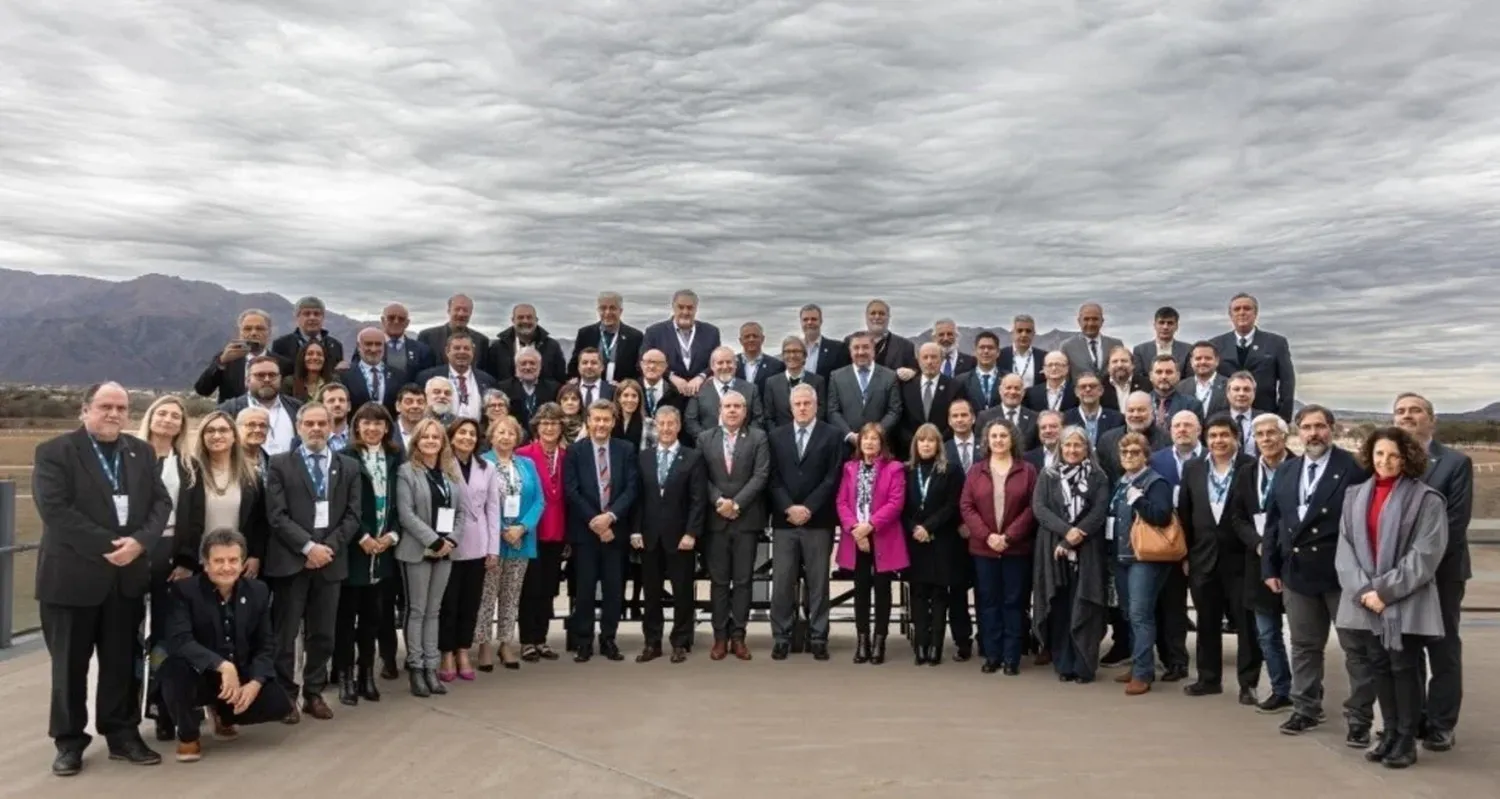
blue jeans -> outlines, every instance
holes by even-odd
[[[1151,563],[1134,561],[1127,564],[1126,594],[1121,603],[1127,605],[1131,629],[1132,647],[1132,675],[1136,680],[1149,683],[1155,680],[1154,648],[1157,636],[1156,604],[1171,569],[1181,567],[1174,563]]]
[[[1259,644],[1274,696],[1286,698],[1290,696],[1292,679],[1288,655],[1283,635],[1282,614],[1271,614],[1256,612],[1255,617]]]
[[[1028,556],[1003,556],[998,558],[974,557],[976,572],[976,597],[986,662],[1014,665],[1020,665],[1024,628],[1024,601],[1028,595],[1027,584],[1029,580],[1032,558]]]

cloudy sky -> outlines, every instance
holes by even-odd
[[[460,287],[476,295],[480,328],[501,328],[510,302],[531,299],[555,330],[589,321],[594,291],[613,286],[627,295],[627,318],[640,324],[662,316],[673,288],[695,286],[710,320],[763,319],[773,333],[790,332],[800,302],[824,303],[832,329],[850,330],[869,296],[891,299],[896,330],[916,333],[942,314],[968,325],[1000,323],[1025,310],[1045,328],[1071,326],[1079,301],[1104,300],[1111,332],[1135,342],[1148,336],[1151,310],[1167,301],[1182,310],[1188,337],[1222,331],[1227,297],[1242,289],[1260,295],[1264,325],[1293,339],[1304,399],[1378,408],[1399,385],[1425,389],[1454,409],[1500,399],[1496,352],[1500,265],[1500,5],[1453,0],[1007,0],[836,3],[792,0],[553,0],[549,3],[395,0],[136,0],[8,0],[0,19],[0,265],[37,271],[125,277],[151,272],[203,277],[237,289],[319,294],[341,313],[372,316],[393,295],[407,299],[421,322],[437,321],[444,297]]]

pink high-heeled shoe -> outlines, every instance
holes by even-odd
[[[476,673],[472,670],[465,669],[467,670],[460,670],[456,673],[458,678],[465,681],[472,681],[476,679]]]
[[[443,682],[453,682],[457,676],[454,671],[440,669],[436,673],[439,680]]]

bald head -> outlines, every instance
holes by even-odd
[[[357,334],[357,344],[360,360],[366,364],[373,366],[383,362],[387,337],[382,328],[366,327]]]
[[[1202,425],[1194,411],[1184,410],[1176,413],[1171,419],[1170,430],[1174,446],[1182,453],[1191,452],[1197,448],[1202,432]]]
[[[723,345],[711,351],[710,367],[716,379],[722,382],[727,382],[733,379],[735,372],[735,356],[733,350]]]
[[[1141,391],[1135,391],[1128,396],[1125,402],[1124,414],[1128,427],[1131,431],[1138,432],[1144,431],[1150,426],[1152,415],[1152,404],[1151,397],[1148,393]]]
[[[85,394],[81,417],[85,427],[90,434],[99,441],[109,442],[117,440],[129,414],[129,394],[118,382],[109,381],[101,384]]]
[[[934,342],[926,342],[921,345],[918,352],[919,365],[923,375],[930,378],[937,376],[941,368],[944,356],[942,345]]]

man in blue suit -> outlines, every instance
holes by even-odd
[[[697,320],[699,300],[695,292],[683,288],[674,294],[672,302],[672,318],[649,325],[645,332],[642,351],[659,350],[667,355],[669,364],[669,378],[676,389],[685,397],[695,396],[699,388],[709,376],[711,355],[721,344],[721,335],[717,326]]]
[[[414,375],[436,366],[438,362],[435,354],[429,346],[415,337],[406,335],[410,320],[409,312],[405,306],[399,303],[393,303],[382,309],[381,328],[386,338],[384,360],[391,369],[407,375]]]
[[[615,639],[623,604],[624,573],[632,513],[638,493],[637,459],[629,442],[611,437],[615,422],[615,408],[609,400],[597,400],[588,408],[587,437],[571,445],[564,460],[564,488],[567,504],[567,540],[571,547],[577,585],[571,625],[577,645],[574,660],[581,663],[592,659],[595,624],[595,596],[602,583],[602,612],[599,619],[599,653],[610,661],[624,660]]]

